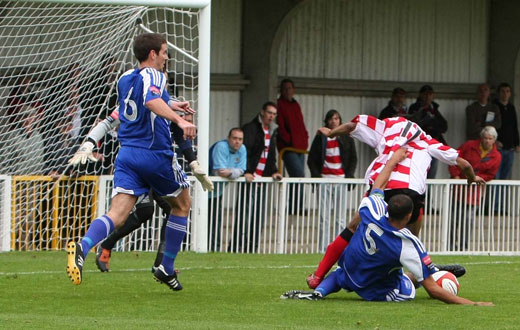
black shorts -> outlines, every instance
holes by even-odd
[[[425,195],[423,193],[422,195],[413,190],[409,189],[392,189],[390,190],[385,190],[384,193],[385,197],[384,199],[387,204],[391,197],[399,194],[403,194],[409,196],[412,200],[413,204],[413,208],[412,215],[410,219],[409,224],[415,223],[419,219],[421,212],[424,208]],[[366,196],[371,192],[368,190]]]

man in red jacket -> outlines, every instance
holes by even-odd
[[[277,146],[280,153],[285,148],[289,147],[303,151],[307,151],[309,142],[309,135],[305,126],[302,112],[299,104],[294,98],[294,84],[292,80],[288,79],[283,79],[280,85],[280,97],[277,102],[278,114],[278,133]],[[283,160],[288,173],[290,177],[305,177],[304,167],[305,161],[304,153],[300,153],[291,151],[286,151],[283,155]],[[298,189],[299,193],[297,198],[300,206],[297,210],[295,204],[290,205],[290,213],[293,214],[297,211],[302,212],[303,199],[303,189]]]
[[[499,168],[502,158],[496,147],[497,131],[493,126],[485,126],[480,133],[480,139],[473,140],[469,140],[459,147],[459,156],[467,160],[473,168],[476,176],[480,177],[487,182],[494,178]],[[451,225],[450,248],[454,249],[458,240],[459,249],[468,249],[468,238],[470,234],[470,230],[474,222],[474,218],[481,201],[481,196],[482,186],[472,186],[465,188],[462,185],[455,188],[453,213]],[[449,171],[452,178],[457,179],[466,179],[465,176],[457,166],[450,166]],[[463,189],[470,189],[466,193]]]

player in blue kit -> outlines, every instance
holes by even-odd
[[[431,297],[447,303],[462,304],[472,304],[490,306],[494,304],[487,302],[474,302],[455,295],[443,289],[435,283],[431,275],[437,270],[420,240],[406,228],[413,212],[413,203],[410,197],[403,194],[395,195],[390,199],[388,205],[384,200],[384,188],[393,169],[406,155],[405,149],[399,149],[386,165],[375,181],[374,186],[369,196],[364,198],[360,204],[359,211],[361,221],[349,244],[340,258],[337,269],[326,277],[314,291],[301,291],[295,290],[284,293],[281,298],[319,300],[331,293],[337,292],[342,288],[348,291],[354,291],[365,300],[372,301],[403,301],[415,299],[415,288],[422,285]],[[407,273],[402,272],[404,267],[408,269]]]
[[[89,250],[109,235],[115,228],[119,228],[128,217],[139,196],[145,196],[151,188],[168,202],[172,208],[166,226],[165,250],[161,264],[154,273],[156,280],[165,284],[174,290],[183,289],[174,271],[174,262],[186,232],[187,218],[190,208],[189,184],[186,176],[177,162],[173,151],[169,126],[172,121],[182,129],[186,138],[194,139],[196,132],[196,127],[179,116],[175,111],[186,111],[190,109],[188,102],[171,102],[166,87],[167,83],[165,75],[161,72],[168,58],[166,39],[161,34],[147,33],[136,37],[133,47],[134,54],[139,62],[138,68],[124,73],[117,83],[120,126],[118,133],[118,138],[121,146],[115,162],[113,198],[108,213],[94,220],[80,243],[70,241],[67,245],[68,258],[67,263],[67,274],[74,284],[79,285],[82,281],[82,268]]]

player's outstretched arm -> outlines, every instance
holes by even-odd
[[[432,298],[437,299],[449,304],[463,304],[467,305],[490,306],[494,306],[493,302],[474,302],[468,299],[457,296],[445,290],[436,284],[432,276],[427,277],[422,283],[423,286],[430,296]]]
[[[156,98],[145,103],[146,107],[159,116],[177,124],[184,132],[184,136],[190,139],[195,138],[196,134],[196,126],[188,122],[181,117],[174,111],[160,98]]]
[[[101,140],[108,132],[116,127],[119,123],[118,115],[116,109],[111,115],[100,122],[90,131],[87,137],[87,141],[84,142],[73,156],[73,157],[68,160],[68,163],[72,165],[85,164],[89,160],[95,162],[99,160],[93,155],[93,151],[95,144]]]
[[[350,134],[356,127],[357,124],[352,122],[348,122],[343,124],[332,130],[326,127],[323,127],[318,130],[318,133],[324,135],[328,137],[335,137],[337,136]]]
[[[196,159],[189,164],[193,174],[201,184],[204,190],[209,190],[207,191],[211,192],[214,190],[214,186],[212,181],[210,179],[206,173],[200,166],[199,162]]]
[[[457,165],[461,171],[466,176],[468,185],[470,185],[474,182],[478,185],[480,185],[485,184],[485,180],[480,177],[475,175],[474,171],[471,165],[468,161],[461,157],[457,157]]]

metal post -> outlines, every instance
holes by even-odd
[[[445,253],[448,249],[448,227],[450,223],[450,210],[449,206],[451,193],[450,192],[450,183],[445,183],[443,189],[442,217],[441,228],[441,251]]]
[[[198,111],[197,122],[198,140],[197,157],[203,168],[207,168],[208,161],[209,141],[210,95],[210,43],[211,21],[211,3],[201,9],[200,14],[199,49],[199,72]],[[207,207],[208,196],[207,192],[203,191],[200,184],[196,183],[194,186],[195,189],[192,213],[193,217],[193,229],[192,234],[194,251],[199,252],[207,252],[208,238],[208,221],[207,223],[208,213]]]
[[[11,247],[11,194],[12,182],[10,176],[2,177],[3,185],[2,194],[2,204],[0,218],[0,252],[5,252],[10,251]]]
[[[285,253],[286,247],[286,236],[285,232],[286,226],[286,207],[287,187],[287,183],[282,179],[280,186],[279,202],[278,203],[279,206],[278,211],[278,226],[277,253],[281,254]]]

